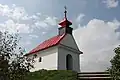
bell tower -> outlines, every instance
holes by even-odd
[[[67,19],[67,9],[65,5],[64,18],[59,24],[61,27],[57,29],[59,29],[59,35],[61,35],[67,33],[72,35],[72,30],[74,29],[69,26],[73,24]]]

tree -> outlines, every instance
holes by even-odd
[[[115,55],[113,58],[113,59],[110,60],[111,64],[111,66],[112,67],[108,68],[108,70],[110,73],[113,79],[114,80],[120,80],[120,46],[118,46],[118,47],[114,49]]]
[[[19,39],[18,34],[10,34],[7,32],[0,32],[0,80],[24,80],[25,76],[29,71],[32,67],[33,69],[33,64],[34,60],[33,59],[29,59],[25,56],[24,55],[25,52],[24,49],[23,49],[18,45],[20,38]]]

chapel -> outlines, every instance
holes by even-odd
[[[80,72],[80,57],[79,55],[83,53],[79,50],[79,49],[72,34],[73,28],[69,26],[73,25],[72,24],[72,22],[67,19],[67,11],[65,7],[64,18],[59,24],[61,27],[58,28],[58,35],[55,36],[47,40],[46,40],[40,44],[35,48],[30,51],[27,55],[27,57],[32,58],[30,57],[36,56],[35,58],[34,69],[32,69],[32,71],[36,71],[41,69],[54,70],[71,70],[75,71]]]

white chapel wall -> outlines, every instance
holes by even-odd
[[[58,69],[62,70],[66,70],[66,57],[69,53],[72,57],[73,59],[73,70],[79,72],[80,70],[80,64],[79,53],[77,53],[73,51],[66,49],[63,47],[59,47],[58,52],[58,65],[59,65]],[[74,49],[76,49],[74,50],[78,52],[79,50],[77,45],[75,41],[73,36],[70,34],[66,34],[66,36],[64,38],[60,43],[61,44],[67,46],[65,47],[70,47]]]
[[[80,72],[79,58],[79,54],[66,49],[61,47],[59,47],[58,52],[58,69],[61,70],[66,70],[67,69],[66,66],[66,57],[69,53],[72,57],[73,59],[73,70],[79,72]]]
[[[52,70],[56,70],[57,68],[57,67],[58,53],[57,55],[58,51],[59,50],[55,47],[52,47],[52,48],[45,49],[44,51],[41,51],[37,53],[37,57],[35,59],[36,63],[35,61],[34,67],[36,67],[31,70],[32,71],[36,71],[42,69]],[[41,62],[39,62],[39,57],[43,58],[42,59]]]
[[[79,51],[79,49],[75,41],[73,36],[70,34],[66,34],[66,35],[60,43],[67,46],[71,47]]]

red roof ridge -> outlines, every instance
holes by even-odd
[[[35,48],[31,50],[28,54],[29,56],[29,54],[33,54],[39,51],[44,50],[48,48],[52,47],[60,43],[60,42],[64,37],[66,34],[61,34],[63,35],[58,35],[51,38],[42,42],[42,43]]]

